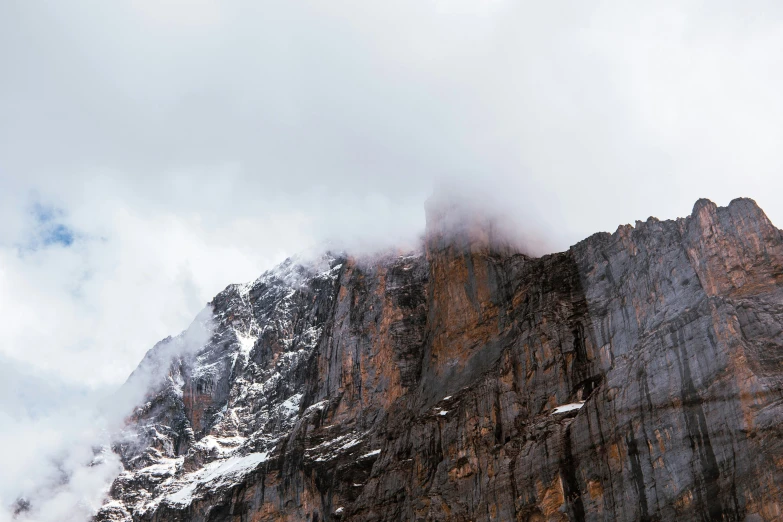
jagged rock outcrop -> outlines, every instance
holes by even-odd
[[[230,286],[212,301],[217,328],[203,349],[174,359],[166,380],[132,416],[125,437],[115,446],[126,464],[97,520],[172,521],[389,521],[393,520],[648,521],[774,521],[783,517],[783,236],[751,199],[737,199],[724,209],[700,199],[690,217],[673,221],[650,220],[592,236],[567,251],[535,259],[517,251],[487,219],[460,220],[457,209],[439,206],[428,209],[428,228],[423,251],[366,260],[331,254],[311,263],[288,261],[251,284]]]

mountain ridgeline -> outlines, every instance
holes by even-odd
[[[229,286],[212,300],[215,327],[203,348],[167,360],[165,378],[134,411],[115,449],[125,467],[95,521],[214,522],[303,521],[763,521],[783,520],[783,235],[751,199],[737,199],[725,208],[700,199],[689,217],[672,221],[648,220],[589,237],[566,251],[534,259],[503,239],[490,219],[462,216],[458,207],[430,204],[423,250],[368,259],[327,254],[316,260],[288,260],[250,284]]]

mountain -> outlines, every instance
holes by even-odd
[[[125,465],[96,521],[395,521],[399,520],[640,521],[771,521],[783,518],[783,235],[751,199],[737,199],[725,208],[700,199],[689,217],[672,221],[648,220],[589,237],[564,252],[536,258],[524,254],[494,220],[434,201],[427,209],[427,232],[421,251],[365,258],[329,253],[315,260],[288,260],[250,284],[229,286],[211,301],[214,323],[208,340],[194,350],[169,356],[171,338],[151,349],[140,368],[161,368],[161,378],[128,420],[127,429],[114,448]]]

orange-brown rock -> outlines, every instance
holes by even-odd
[[[567,251],[538,258],[523,254],[480,213],[465,220],[458,207],[430,206],[424,252],[365,259],[333,256],[323,266],[289,263],[246,287],[231,286],[213,300],[218,326],[208,346],[172,370],[183,382],[161,391],[133,417],[138,430],[154,427],[156,433],[120,447],[128,471],[114,483],[113,502],[97,516],[101,520],[284,521],[498,520],[535,521],[783,521],[783,235],[751,200],[740,199],[723,208],[701,199],[690,217],[669,222],[653,219],[592,236]],[[155,478],[149,469],[171,462],[171,473]]]

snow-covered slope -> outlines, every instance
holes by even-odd
[[[336,282],[345,260],[339,256],[325,255],[318,260],[305,263],[290,259],[250,283],[230,286],[213,299],[214,333],[202,348],[170,358],[158,356],[169,348],[170,339],[160,343],[148,353],[140,367],[171,361],[170,367],[163,370],[163,380],[148,394],[146,403],[135,409],[115,449],[122,457],[125,470],[113,484],[110,499],[97,515],[98,520],[129,520],[150,518],[161,504],[175,508],[186,506],[207,493],[214,494],[240,480],[263,462],[276,443],[289,432],[298,418],[303,397],[302,374],[322,334],[327,312],[335,296]],[[127,386],[136,385],[132,376]]]

